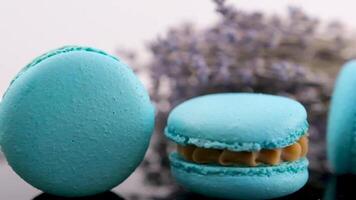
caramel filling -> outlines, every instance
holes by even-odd
[[[186,160],[194,162],[201,164],[210,164],[208,163],[218,164],[226,166],[233,165],[239,165],[256,166],[259,164],[263,164],[276,165],[282,162],[287,161],[293,161],[297,160],[302,157],[305,157],[308,151],[308,140],[307,136],[302,136],[297,142],[289,146],[279,149],[263,149],[259,151],[255,152],[242,151],[238,152],[227,150],[202,148],[191,145],[185,146],[178,144],[178,153],[183,156]]]

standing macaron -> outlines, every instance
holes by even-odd
[[[307,116],[305,109],[301,104],[288,98],[261,94],[235,93],[228,93],[203,96],[186,101],[174,109],[169,116],[168,122],[165,133],[168,138],[178,144],[178,152],[170,154],[171,168],[173,175],[180,184],[190,190],[207,196],[232,199],[268,199],[283,196],[299,190],[306,182],[308,178],[308,162],[305,157],[308,149],[308,140],[306,134],[308,129]]]
[[[143,86],[130,68],[120,60],[99,50],[93,48],[73,46],[69,46],[52,51],[37,58],[20,72],[12,82],[4,96],[0,106],[0,128],[2,149],[13,170],[26,181],[37,188],[51,194],[70,197],[84,196],[96,194],[112,189],[128,177],[135,169],[142,160],[147,149],[154,126],[154,110],[147,93]]]
[[[356,174],[356,61],[349,61],[342,69],[337,79],[332,98],[328,121],[327,138],[327,147],[328,159],[330,164],[331,170],[337,174],[353,173]]]

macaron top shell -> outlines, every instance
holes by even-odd
[[[327,147],[328,159],[332,170],[337,174],[350,173],[356,173],[356,101],[356,94],[355,90],[356,82],[356,61],[350,61],[344,65],[337,79],[332,98],[328,121],[327,136]]]
[[[215,94],[194,98],[181,104],[174,109],[169,116],[167,126],[165,132],[166,136],[177,143],[185,145],[190,144],[200,147],[208,148],[227,149],[238,151],[257,151],[263,149],[269,149],[285,147],[293,143],[299,138],[306,133],[308,127],[306,110],[300,103],[288,98],[263,94],[241,93],[226,93],[224,94]]]
[[[8,89],[10,88],[13,82],[25,72],[32,67],[36,66],[41,62],[53,56],[60,55],[58,54],[63,54],[69,52],[78,51],[82,51],[91,52],[99,54],[106,56],[118,61],[118,62],[122,62],[115,57],[105,52],[98,49],[93,48],[89,47],[73,46],[64,46],[64,47],[53,50],[46,53],[36,58],[30,63],[23,68],[15,77],[12,81],[11,80],[10,86]],[[4,95],[5,97],[6,93],[6,91]]]
[[[154,125],[154,110],[146,90],[130,68],[119,60],[99,50],[92,48],[71,46],[56,50],[39,57],[25,68],[14,80],[4,96],[0,106],[0,124],[2,149],[9,163],[16,173],[33,186],[52,194],[71,197],[91,195],[109,190],[120,183],[129,176],[142,160],[147,149]]]

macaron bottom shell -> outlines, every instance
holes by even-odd
[[[277,166],[245,167],[226,167],[215,165],[205,165],[197,164],[185,161],[176,153],[173,153],[170,155],[171,167],[171,171],[177,182],[187,189],[200,194],[211,197],[231,199],[268,199],[280,197],[293,193],[297,191],[304,186],[308,179],[308,171],[307,169],[308,163],[307,159],[303,158],[294,162],[283,163]]]

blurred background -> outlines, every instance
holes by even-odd
[[[236,1],[210,0],[159,0],[145,1],[133,0],[129,1],[117,0],[91,1],[77,0],[48,1],[44,0],[18,1],[0,1],[0,94],[4,93],[11,80],[19,70],[37,56],[50,50],[66,45],[83,45],[96,47],[118,56],[131,65],[144,83],[157,107],[157,121],[155,134],[145,160],[132,176],[115,190],[129,199],[144,199],[149,195],[157,197],[169,195],[179,190],[170,177],[167,156],[173,147],[163,136],[162,132],[168,112],[176,105],[185,100],[198,95],[220,92],[260,92],[288,96],[298,100],[307,108],[309,115],[311,144],[309,158],[311,162],[310,169],[319,173],[329,173],[325,155],[325,132],[328,107],[334,81],[340,67],[345,61],[356,57],[356,13],[351,2],[347,0],[330,1],[322,0],[266,0],[242,0]],[[0,195],[0,199],[29,199],[41,193],[17,177],[6,164],[5,158],[0,158],[0,181]],[[144,188],[137,192],[137,186]]]

